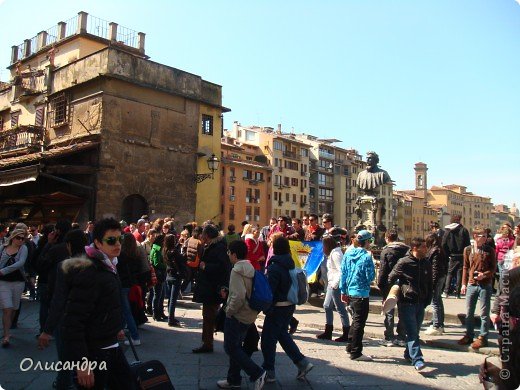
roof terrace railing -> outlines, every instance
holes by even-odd
[[[11,65],[36,53],[42,49],[70,36],[85,33],[122,44],[140,51],[144,54],[144,38],[145,34],[130,29],[88,14],[80,11],[77,15],[46,30],[42,31],[35,36],[26,40],[21,44],[16,46],[12,46]]]

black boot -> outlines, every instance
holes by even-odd
[[[333,325],[325,325],[325,330],[322,334],[316,335],[317,340],[318,339],[327,340],[331,340],[332,338]]]
[[[339,337],[334,340],[334,341],[339,342],[347,342],[348,340],[348,336],[350,328],[350,326],[346,327],[343,327],[343,332],[342,336]]]

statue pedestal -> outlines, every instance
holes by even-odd
[[[384,238],[384,236],[386,229],[382,222],[382,218],[385,212],[384,199],[371,195],[363,195],[356,200],[357,207],[355,211],[358,217],[357,227],[364,225],[366,229],[374,235],[376,246],[382,247],[386,245]]]

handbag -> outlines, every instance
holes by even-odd
[[[8,275],[2,275],[0,276],[0,280],[12,282],[18,281],[23,282],[23,281],[27,281],[24,271],[21,269],[19,269],[15,271],[7,274]],[[18,255],[18,251],[17,253],[13,255],[9,255],[9,257],[4,267],[3,268],[9,267],[10,266],[16,263],[16,256]],[[3,245],[0,251],[0,258],[4,251],[5,247]]]
[[[150,280],[147,284],[147,287],[150,288],[156,285],[158,281],[156,273],[154,268],[152,264],[151,263],[149,264],[150,270]]]
[[[200,258],[199,254],[197,254],[195,259],[190,261],[191,260],[187,260],[187,265],[191,268],[193,268],[198,269],[200,262]]]
[[[226,305],[222,305],[219,309],[215,318],[215,330],[214,328],[215,333],[220,332],[224,332],[224,326],[226,317],[225,306]]]

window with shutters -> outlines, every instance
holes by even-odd
[[[20,111],[15,111],[17,112],[11,112],[10,117],[11,115],[11,128],[17,127],[19,119]]]
[[[35,126],[40,126],[40,127],[44,125],[44,117],[45,107],[43,106],[38,106],[37,108],[36,106],[35,117]]]

